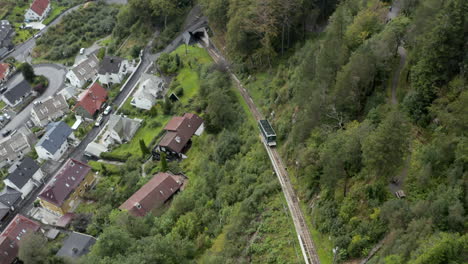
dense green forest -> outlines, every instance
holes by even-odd
[[[466,227],[468,147],[466,133],[468,126],[467,56],[468,26],[468,2],[461,0],[398,1],[401,11],[395,19],[388,19],[391,2],[350,0],[338,2],[322,34],[306,24],[311,22],[304,15],[309,13],[306,5],[319,12],[314,22],[321,24],[330,12],[331,7],[321,7],[319,1],[288,1],[286,8],[281,1],[249,1],[205,0],[205,7],[218,37],[217,44],[226,50],[255,100],[267,115],[271,115],[280,140],[280,149],[290,165],[290,171],[297,183],[297,189],[312,218],[311,227],[332,238],[333,247],[338,247],[337,259],[341,261],[365,257],[378,242],[384,239],[383,247],[369,263],[461,263],[467,259]],[[406,50],[404,64],[400,66],[399,46]],[[406,199],[397,199],[393,193],[403,189]],[[393,79],[397,80],[394,92],[391,84]],[[319,245],[325,241],[314,241]]]
[[[108,5],[101,2],[94,4],[89,4],[79,9],[64,17],[62,21],[57,25],[51,27],[42,37],[37,40],[37,45],[33,52],[33,57],[54,61],[64,60],[74,58],[77,54],[80,48],[87,47],[95,41],[108,35],[112,32],[115,25],[115,17],[120,10],[114,6]]]
[[[398,1],[356,0],[327,1],[323,0],[199,0],[198,4],[209,19],[213,43],[232,61],[232,67],[264,114],[269,117],[278,135],[278,146],[304,210],[322,263],[344,263],[365,258],[377,244],[382,247],[368,263],[400,264],[405,263],[464,263],[468,257],[467,229],[468,109],[467,71],[468,67],[468,2],[464,0],[402,0]],[[160,102],[148,115],[168,117],[186,112],[199,113],[207,123],[207,132],[195,140],[186,160],[167,164],[152,162],[148,172],[168,170],[185,173],[188,178],[187,188],[175,196],[169,206],[153,216],[134,218],[116,208],[149,179],[140,177],[142,158],[133,155],[123,166],[92,165],[105,176],[87,198],[94,201],[73,225],[73,229],[91,234],[99,238],[89,255],[82,259],[83,263],[303,263],[292,222],[275,175],[259,140],[256,126],[227,74],[209,60],[201,48],[191,48],[188,53],[165,54],[159,63],[164,72],[175,78],[172,86],[183,99],[177,103]],[[112,33],[113,42],[119,43],[133,34],[147,37],[152,31],[148,28],[161,28],[161,33],[154,43],[157,51],[179,30],[182,18],[196,2],[161,0],[129,0],[129,4],[120,8]],[[396,198],[395,191],[404,191],[406,198]],[[194,92],[192,96],[187,95],[189,85]],[[157,128],[165,124],[153,123]]]

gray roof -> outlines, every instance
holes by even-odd
[[[114,73],[118,73],[120,69],[121,64],[124,59],[118,57],[112,56],[105,56],[100,65],[99,72],[98,71],[99,74]]]
[[[6,20],[1,20],[0,23],[0,47],[6,47],[10,45],[11,43],[11,33],[13,32],[11,24]]]
[[[9,211],[10,209],[10,207],[2,203],[0,203],[0,220],[4,218]]]
[[[11,161],[18,160],[22,155],[27,153],[30,149],[31,145],[33,145],[36,140],[35,136],[31,132],[26,126],[22,126],[24,127],[19,128],[17,132],[2,139],[0,139],[0,163],[7,160]]]
[[[119,136],[122,140],[128,141],[133,138],[134,135],[138,129],[142,121],[116,115],[112,114],[111,115],[108,122],[108,129],[110,130],[114,130]]]
[[[87,254],[90,250],[90,247],[97,241],[94,237],[84,234],[74,232],[69,235],[56,255],[59,256],[64,257],[77,258]]]
[[[44,135],[39,141],[36,146],[41,146],[49,152],[54,153],[59,150],[63,143],[65,142],[72,132],[72,130],[64,121],[58,121],[60,122],[55,122],[48,124],[46,133]]]
[[[9,180],[19,188],[21,189],[32,177],[39,169],[40,167],[33,159],[28,156],[24,157],[22,161],[18,164],[12,165],[16,167],[13,172],[9,174],[10,175],[6,178]]]
[[[22,193],[18,191],[8,187],[5,187],[0,193],[0,203],[1,203],[8,206],[13,206],[21,197]]]
[[[98,72],[99,64],[99,60],[94,53],[89,58],[85,59],[72,69],[72,70],[76,76],[80,81],[84,81],[91,80],[95,77]]]
[[[66,112],[68,111],[68,105],[63,95],[60,94],[50,98],[42,102],[41,102],[34,104],[33,109],[37,116],[41,121],[45,119],[53,119],[61,116]]]
[[[5,98],[6,98],[13,104],[18,100],[32,92],[32,88],[29,83],[25,80],[23,80],[15,86],[4,93]]]

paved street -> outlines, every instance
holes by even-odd
[[[44,75],[49,81],[49,86],[44,94],[35,99],[34,102],[43,100],[54,94],[62,88],[65,80],[65,76],[66,72],[65,68],[58,65],[52,64],[39,64],[37,65],[33,65],[34,70],[37,75]],[[5,127],[0,130],[0,133],[6,130],[13,130],[18,128],[24,125],[29,118],[33,103],[31,103],[20,112],[15,115],[12,119]],[[12,87],[16,84],[23,80],[22,74],[17,74],[9,80],[7,87]]]

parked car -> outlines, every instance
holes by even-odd
[[[103,113],[105,115],[111,114],[110,113],[112,110],[112,105],[111,107],[110,105],[106,107]]]
[[[101,125],[103,120],[103,116],[102,115],[98,115],[100,116],[96,119],[95,126],[97,127]]]
[[[79,53],[81,54],[79,55],[83,55],[85,51],[85,49],[83,48],[81,48]]]
[[[3,115],[5,119],[6,118],[8,120],[12,119],[11,118],[11,117],[8,113],[4,113]]]
[[[11,130],[4,130],[6,131],[2,132],[2,136],[4,137],[8,136],[11,132]]]
[[[3,87],[1,88],[0,89],[0,94],[3,94],[6,90],[7,92],[7,87]]]
[[[0,115],[0,122],[3,122],[5,119],[3,115]]]
[[[42,34],[40,33],[36,33],[38,34],[34,35],[34,39],[35,37],[36,39],[42,36]]]

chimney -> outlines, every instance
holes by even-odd
[[[181,138],[178,136],[177,135],[175,139],[177,143],[181,143]]]

